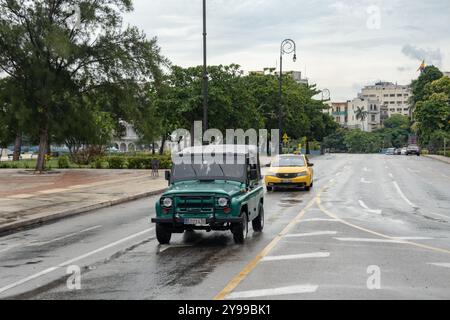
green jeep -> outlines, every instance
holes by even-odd
[[[195,147],[186,149],[176,155],[184,161],[175,161],[172,170],[166,172],[166,178],[169,182],[169,188],[156,204],[156,218],[152,219],[156,226],[157,239],[162,244],[168,244],[173,233],[182,233],[193,230],[218,231],[231,231],[237,244],[243,244],[248,235],[248,224],[252,221],[253,231],[262,232],[264,225],[264,191],[261,181],[261,171],[258,151],[256,147],[240,145],[216,145],[204,147]]]

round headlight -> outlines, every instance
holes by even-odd
[[[224,198],[219,198],[218,201],[219,206],[222,207],[226,207],[228,204],[228,199]]]
[[[163,207],[169,208],[172,207],[173,203],[173,200],[170,198],[164,198],[162,202]]]

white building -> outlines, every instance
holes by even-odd
[[[377,100],[380,104],[384,111],[384,113],[381,120],[394,114],[400,114],[411,117],[411,106],[409,102],[412,92],[410,86],[394,84],[389,82],[379,82],[374,85],[364,87],[358,97],[364,99]]]
[[[121,152],[133,152],[141,148],[138,145],[139,138],[134,128],[131,124],[129,124],[126,122],[122,121],[121,123],[125,128],[125,135],[119,140],[114,140],[113,145]]]
[[[328,114],[333,117],[336,122],[337,123],[341,126],[343,127],[347,127],[348,125],[348,112],[349,102],[329,102],[325,104],[329,104],[329,109],[325,110],[324,113]]]
[[[356,98],[353,100],[348,102],[348,121],[347,126],[351,129],[360,129],[367,132],[371,132],[381,128],[382,124],[381,117],[382,119],[382,106],[379,101],[375,99]],[[367,113],[366,119],[362,122],[361,119],[357,119],[357,112],[358,108],[360,108]]]

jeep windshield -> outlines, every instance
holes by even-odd
[[[206,181],[223,180],[230,181],[245,182],[245,165],[233,164],[219,164],[213,163],[211,164],[206,163],[202,164],[178,164],[173,166],[172,177],[173,182],[189,181],[193,180]]]

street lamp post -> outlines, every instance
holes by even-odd
[[[207,61],[207,33],[206,26],[207,28],[206,21],[206,0],[203,0],[203,129],[204,131],[208,130],[208,82]]]
[[[279,86],[279,119],[280,141],[280,153],[282,153],[283,147],[283,141],[282,137],[283,135],[283,112],[282,91],[283,69],[283,54],[290,54],[294,53],[293,61],[296,62],[297,58],[296,51],[296,44],[293,40],[289,39],[282,40],[280,51],[280,63]]]

